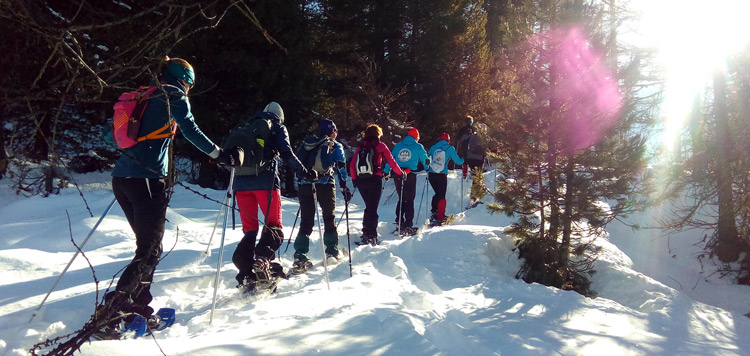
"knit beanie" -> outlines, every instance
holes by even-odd
[[[271,102],[262,110],[265,112],[271,113],[276,115],[279,119],[282,124],[284,121],[284,115],[283,110],[279,104],[275,102]]]
[[[444,141],[450,142],[450,135],[447,133],[445,132],[441,134],[440,139],[442,140],[446,140]]]
[[[470,126],[473,125],[474,121],[473,117],[471,115],[467,115],[465,119],[465,123]]]
[[[318,131],[320,136],[326,136],[330,135],[335,132],[337,132],[337,130],[336,126],[334,122],[328,119],[323,119],[318,122]]]
[[[420,137],[419,132],[416,128],[410,128],[407,135],[412,137],[417,141],[419,141]]]

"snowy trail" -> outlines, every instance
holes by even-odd
[[[219,206],[179,187],[176,191],[168,215],[165,251],[173,247],[178,226],[177,246],[158,266],[153,287],[154,307],[170,306],[177,310],[176,325],[156,334],[156,342],[150,338],[119,341],[99,341],[84,345],[81,355],[160,355],[159,346],[167,355],[294,355],[315,353],[329,355],[536,355],[741,355],[750,353],[750,319],[744,316],[749,303],[735,302],[736,309],[720,309],[724,298],[746,298],[749,288],[716,282],[711,285],[721,291],[710,305],[696,301],[687,294],[641,272],[650,270],[626,254],[637,244],[660,243],[650,237],[616,235],[599,241],[605,252],[597,263],[592,287],[600,294],[595,299],[514,279],[520,263],[513,251],[513,240],[501,232],[511,221],[478,208],[459,214],[452,226],[426,228],[421,234],[402,239],[392,235],[395,199],[385,202],[393,185],[388,183],[382,197],[379,231],[384,234],[381,245],[352,247],[353,277],[349,276],[348,258],[330,268],[330,291],[326,288],[316,229],[311,237],[311,257],[317,266],[280,284],[276,294],[250,304],[235,290],[235,269],[229,258],[242,235],[241,230],[227,230],[218,299],[212,326],[209,319],[221,231],[214,236],[209,257],[201,261]],[[96,293],[87,263],[78,258],[33,323],[28,323],[29,316],[72,255],[66,208],[76,240],[86,235],[99,216],[91,217],[74,191],[66,190],[59,196],[14,200],[0,207],[0,355],[24,355],[35,342],[76,330],[91,316]],[[120,209],[114,208],[84,249],[100,280],[100,292],[132,256],[134,240]],[[111,192],[100,183],[85,193],[93,214],[99,214],[111,200]],[[358,240],[363,206],[357,193],[350,207],[350,229],[352,241]],[[285,246],[297,208],[295,200],[284,199]],[[458,191],[449,190],[449,212],[460,212]],[[225,192],[192,188],[219,201]],[[281,258],[283,266],[291,268],[292,246]],[[340,245],[346,246],[346,222],[339,225]],[[674,263],[669,258],[648,260],[649,264]],[[677,278],[695,278],[687,266]],[[424,179],[417,179],[420,193]]]

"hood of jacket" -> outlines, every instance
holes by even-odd
[[[406,136],[400,143],[403,145],[410,146],[415,146],[419,145],[419,144],[414,137],[410,136]]]
[[[315,136],[308,136],[310,137],[306,137],[303,141],[303,146],[305,150],[309,152],[315,149],[322,144],[326,143],[329,139],[327,137],[319,138]]]
[[[430,150],[431,152],[437,149],[442,149],[443,151],[447,151],[448,147],[451,147],[450,143],[445,140],[440,140],[431,147]]]

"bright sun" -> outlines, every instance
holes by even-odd
[[[643,12],[639,30],[644,36],[647,45],[654,46],[659,50],[659,60],[667,71],[666,95],[662,108],[665,129],[661,140],[664,148],[669,151],[674,148],[676,139],[697,97],[706,86],[711,83],[711,76],[714,70],[723,67],[724,60],[729,55],[740,50],[750,39],[750,26],[748,26],[748,14],[750,14],[750,0],[715,0],[709,1],[687,0],[634,0],[632,4]]]

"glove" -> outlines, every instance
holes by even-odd
[[[352,183],[354,188],[356,189],[357,187],[357,183],[355,179],[352,179]]]
[[[429,167],[431,163],[431,159],[428,157],[427,159],[426,157],[425,164],[428,168]]]
[[[462,166],[462,174],[464,179],[468,178],[467,177],[468,167],[466,163],[465,162]]]
[[[344,185],[341,186],[341,191],[344,198],[345,203],[347,203],[351,200],[352,196],[352,194],[350,190]]]
[[[391,174],[390,173],[388,174],[384,176],[383,175],[383,179],[386,183],[391,177]]]
[[[217,163],[234,167],[241,166],[243,162],[244,158],[244,150],[240,147],[236,146],[225,150],[223,148],[219,153],[219,155],[216,160]]]
[[[312,169],[305,169],[305,170],[302,175],[302,179],[312,182],[314,182],[318,180],[318,176],[317,171],[316,171]]]

